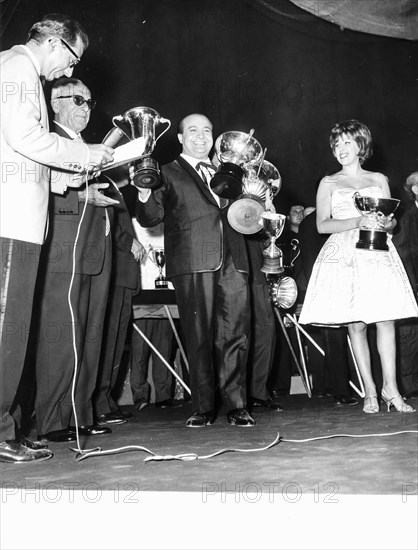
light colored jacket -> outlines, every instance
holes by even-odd
[[[35,243],[43,243],[47,232],[48,202],[50,187],[50,167],[58,167],[80,173],[88,162],[89,152],[86,144],[69,140],[49,132],[48,113],[43,90],[38,72],[26,50],[20,46],[15,46],[8,50],[0,53],[0,74],[1,82],[0,105],[1,134],[0,143],[1,178],[0,183],[0,236]],[[54,179],[52,191],[62,194],[65,190],[68,179]]]

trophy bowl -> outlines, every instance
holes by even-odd
[[[272,201],[279,191],[281,186],[281,177],[276,167],[266,160],[252,164],[247,164],[243,167],[245,173],[242,184],[241,193],[235,201],[230,206],[227,214],[230,225],[237,231],[244,234],[253,234],[259,232],[262,228],[261,215],[272,207]]]
[[[365,219],[360,225],[359,238],[355,248],[375,251],[374,250],[388,251],[387,238],[387,232],[381,228],[381,221],[386,217],[394,213],[400,203],[400,200],[391,198],[381,198],[369,196],[363,196],[357,191],[353,197],[356,208]]]
[[[159,273],[158,277],[155,280],[155,289],[163,289],[168,288],[168,283],[166,278],[163,272],[163,268],[166,262],[165,256],[165,252],[163,248],[154,248],[150,245],[148,252],[148,256],[151,261],[158,267]]]
[[[211,188],[215,194],[223,198],[231,199],[235,199],[242,193],[242,179],[244,175],[244,165],[256,162],[260,160],[263,153],[261,145],[256,139],[252,137],[253,130],[248,133],[238,131],[229,131],[222,134],[218,137],[215,143],[215,150],[220,164],[210,183]]]

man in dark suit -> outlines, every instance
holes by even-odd
[[[146,253],[144,246],[136,238],[130,215],[121,192],[112,186],[106,191],[106,195],[118,200],[119,204],[113,207],[112,240],[112,271],[103,337],[103,342],[96,388],[93,396],[94,414],[98,425],[112,425],[125,423],[131,415],[122,411],[117,404],[112,393],[115,388],[122,359],[129,323],[132,318],[132,299],[139,286],[139,269],[138,264],[143,258]]]
[[[408,206],[399,217],[399,222],[394,231],[393,242],[402,260],[417,301],[418,303],[418,172],[413,172],[407,178],[404,187],[409,199]],[[398,373],[400,386],[404,396],[414,396],[418,394],[418,323],[416,319],[397,322],[398,350],[398,358],[399,364]]]
[[[214,417],[216,383],[218,383],[227,413],[227,419],[230,424],[245,427],[254,425],[254,421],[246,409],[246,372],[250,323],[248,275],[248,260],[243,236],[233,230],[229,224],[226,216],[228,201],[213,194],[208,183],[215,168],[209,162],[209,153],[213,144],[212,123],[202,114],[192,114],[183,119],[180,124],[178,138],[182,146],[182,154],[174,161],[162,167],[162,186],[154,191],[138,189],[137,218],[140,224],[146,227],[164,221],[167,277],[171,280],[175,288],[181,326],[189,362],[192,399],[194,413],[185,424],[189,427],[203,427],[212,422]]]
[[[79,22],[62,15],[54,14],[45,17],[31,27],[26,45],[17,45],[0,53],[0,72],[2,93],[0,147],[1,169],[0,195],[1,303],[0,329],[1,333],[0,378],[0,461],[13,463],[43,460],[52,456],[43,443],[30,441],[21,434],[10,412],[20,381],[27,349],[27,338],[22,338],[22,329],[29,331],[40,250],[48,228],[47,220],[50,185],[50,166],[65,167],[74,172],[83,172],[88,164],[99,165],[112,159],[112,149],[101,144],[93,145],[71,142],[49,132],[47,108],[41,79],[51,81],[63,75],[71,76],[74,67],[80,60],[88,44],[88,37]],[[53,191],[63,193],[65,188],[63,180],[52,182]]]
[[[110,428],[93,425],[92,396],[96,383],[111,270],[111,242],[109,213],[107,208],[119,202],[104,196],[100,191],[109,184],[90,184],[87,191],[70,190],[62,197],[53,194],[50,203],[50,229],[41,259],[38,293],[40,297],[39,304],[38,340],[36,356],[36,378],[37,392],[35,404],[36,419],[39,438],[59,442],[73,441],[76,436],[69,424],[73,421],[72,384],[75,366],[77,370],[75,394],[75,404],[80,434],[91,435],[110,433]],[[95,104],[87,87],[80,80],[63,78],[56,81],[51,92],[51,105],[54,112],[54,129],[60,136],[74,140],[82,140],[80,133],[88,124],[91,111]],[[64,179],[71,176],[63,171],[53,171],[51,178]],[[70,286],[73,318],[67,298]],[[77,363],[75,359],[74,346],[77,352]],[[74,325],[75,343],[72,331]],[[86,192],[88,197],[85,210]]]

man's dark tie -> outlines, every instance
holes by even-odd
[[[203,180],[207,184],[208,184],[213,175],[216,171],[216,166],[210,163],[204,162],[200,162],[195,166],[196,171],[200,174]]]

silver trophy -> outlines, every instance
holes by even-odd
[[[150,157],[157,141],[171,126],[170,120],[161,117],[158,112],[151,108],[147,107],[136,107],[127,111],[122,115],[114,116],[112,120],[114,127],[104,138],[103,143],[113,147],[122,137],[126,137],[130,141],[138,138],[143,137],[145,141],[145,149],[139,160],[135,161],[134,166],[135,170],[132,180],[137,187],[151,189],[158,187],[160,183],[160,174],[158,163]],[[156,139],[156,126],[165,123],[168,125],[165,129]]]
[[[382,227],[386,217],[395,212],[400,202],[398,199],[386,198],[379,198],[368,196],[362,196],[358,191],[353,195],[355,206],[364,218],[360,223],[359,240],[356,244],[356,248],[368,250],[381,250],[388,251],[387,238],[387,233]]]
[[[161,289],[168,288],[168,283],[163,273],[163,269],[165,265],[165,253],[163,248],[152,248],[150,245],[148,252],[148,256],[151,261],[157,266],[159,270],[159,274],[155,281],[155,289]]]
[[[235,201],[229,207],[227,215],[230,225],[237,231],[244,234],[252,234],[256,233],[262,229],[261,216],[266,211],[274,211],[273,200],[281,188],[282,181],[279,172],[275,166],[267,161],[263,160],[254,164],[246,164],[244,168],[244,175],[242,184],[241,193]]]
[[[267,274],[280,274],[284,271],[283,264],[283,252],[277,247],[275,243],[277,239],[281,234],[284,228],[286,217],[284,215],[271,212],[264,212],[261,216],[263,223],[263,227],[265,232],[269,238],[270,243],[263,252],[263,263],[261,271]]]
[[[218,137],[215,143],[215,150],[220,164],[210,183],[211,189],[219,196],[224,198],[233,199],[237,198],[241,194],[242,182],[245,165],[255,163],[261,159],[262,153],[262,148],[258,141],[252,137],[254,130],[251,130],[248,134],[240,131],[229,131],[222,134]]]

